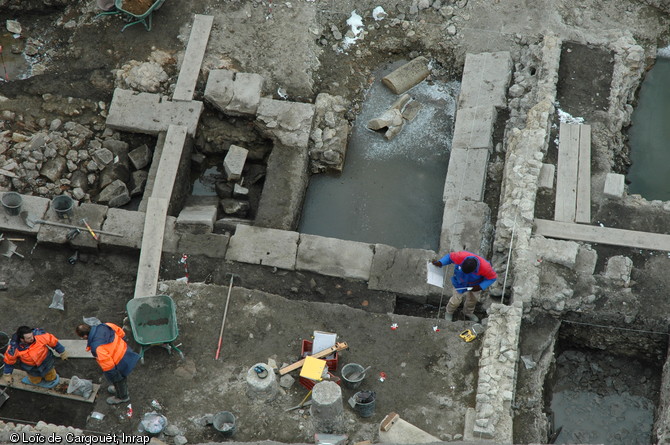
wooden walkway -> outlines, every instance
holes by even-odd
[[[99,384],[93,384],[93,389],[91,395],[87,398],[73,394],[68,394],[67,390],[70,380],[61,376],[60,381],[54,388],[49,389],[33,385],[28,385],[21,382],[21,379],[27,376],[27,372],[16,369],[13,371],[14,383],[8,388],[18,389],[27,391],[37,393],[89,403],[93,403],[99,390],[100,386]]]
[[[556,188],[555,211],[554,219],[557,221],[587,223],[591,222],[590,206],[591,184],[591,128],[587,125],[561,123],[559,144]]]

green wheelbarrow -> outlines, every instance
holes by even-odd
[[[124,3],[131,0],[114,0],[115,8],[114,10],[108,11],[98,14],[95,18],[102,16],[109,15],[124,14],[128,16],[131,22],[125,25],[121,30],[122,33],[128,27],[137,24],[142,23],[149,32],[152,27],[152,16],[153,12],[160,8],[166,0],[155,0],[153,4],[143,13],[137,14],[124,9]]]
[[[164,295],[141,297],[131,299],[126,305],[134,340],[141,346],[140,357],[144,364],[144,352],[152,346],[162,346],[171,354],[173,349],[178,352],[183,360],[184,354],[173,343],[177,338],[179,333],[176,320],[176,311],[174,302],[170,296]]]

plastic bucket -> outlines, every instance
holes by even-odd
[[[54,210],[59,218],[67,218],[71,216],[74,205],[74,200],[70,197],[66,195],[61,195],[56,197],[52,199],[51,205]]]
[[[376,396],[375,392],[371,391],[358,391],[352,398],[354,404],[353,408],[356,413],[361,417],[365,418],[370,417],[374,414],[376,405]]]
[[[8,334],[4,332],[0,331],[0,354],[4,354],[9,344],[10,338]]]
[[[352,389],[359,387],[362,381],[365,377],[364,368],[360,365],[355,363],[351,363],[346,365],[342,368],[341,374],[344,381],[346,387]],[[357,378],[353,379],[348,377],[356,374],[359,374]]]
[[[22,198],[20,194],[16,192],[7,192],[2,195],[1,201],[2,205],[9,215],[15,216],[20,214],[22,202]]]
[[[235,416],[231,413],[227,411],[222,411],[214,415],[213,421],[213,425],[216,430],[221,433],[222,436],[227,437],[231,437],[235,433],[236,429],[236,420]]]

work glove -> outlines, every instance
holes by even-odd
[[[68,360],[69,356],[68,352],[66,351],[65,351],[60,354],[60,359],[64,361],[67,360]]]
[[[480,291],[483,289],[479,286],[481,285],[475,285],[471,287],[471,291],[475,292]]]
[[[11,386],[13,383],[13,376],[10,374],[3,374],[2,379],[3,385],[7,386]]]
[[[433,260],[431,261],[432,265],[433,265],[440,268],[443,267],[442,263],[438,260]]]

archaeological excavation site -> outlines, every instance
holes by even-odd
[[[342,445],[442,443],[647,445],[670,443],[670,298],[670,129],[670,1],[666,0],[380,0],[0,0],[0,443],[142,443],[165,444],[248,443]]]

